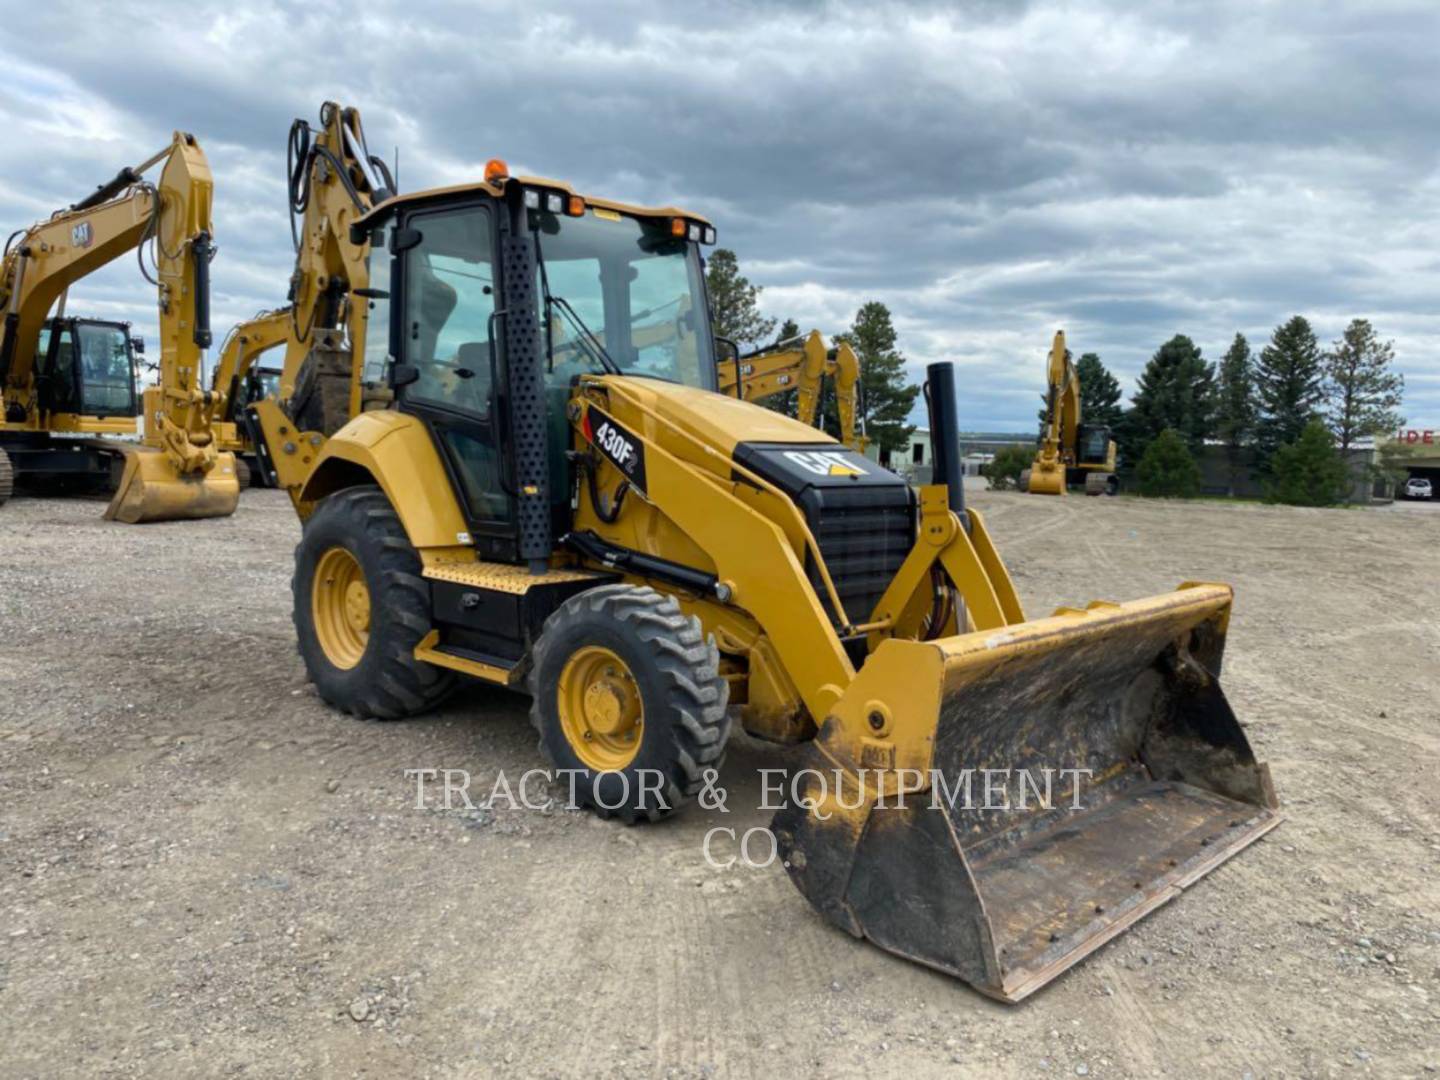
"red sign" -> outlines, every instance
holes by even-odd
[[[1408,429],[1396,432],[1396,441],[1409,445],[1435,445],[1437,441],[1437,432],[1433,429]]]

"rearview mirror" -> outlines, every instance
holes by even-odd
[[[143,337],[135,336],[130,339],[132,351],[136,354],[143,355],[145,351],[145,345]]]

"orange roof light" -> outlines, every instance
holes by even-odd
[[[508,166],[504,160],[497,158],[488,160],[484,169],[484,181],[493,182],[508,179],[509,175]]]
[[[570,195],[567,204],[567,213],[571,216],[582,216],[585,211],[585,202],[582,196],[576,195]]]
[[[686,236],[687,226],[684,219],[677,217],[671,219],[671,232],[672,236],[684,238]]]

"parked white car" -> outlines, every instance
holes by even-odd
[[[1405,486],[1405,494],[1406,498],[1425,499],[1431,498],[1433,493],[1431,480],[1425,478],[1413,477],[1408,480]]]

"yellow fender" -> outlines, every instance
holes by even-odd
[[[291,495],[304,518],[317,502],[333,492],[358,483],[378,483],[396,511],[412,544],[418,549],[453,547],[470,543],[469,529],[430,433],[419,419],[392,410],[360,413],[321,445],[305,480]]]

